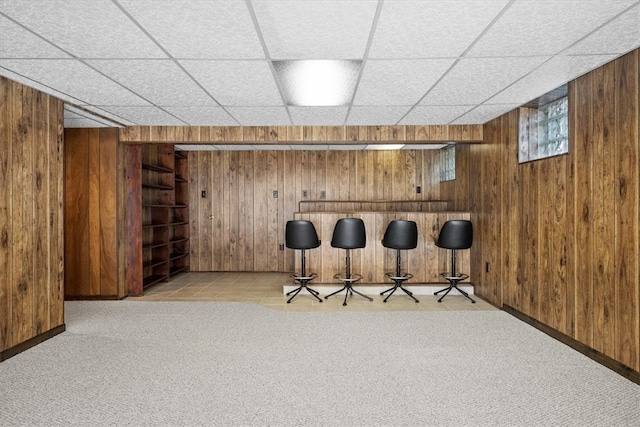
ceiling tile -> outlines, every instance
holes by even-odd
[[[90,105],[81,107],[85,109],[89,114],[94,112],[97,117],[103,118],[103,120],[110,121],[115,124],[119,126],[131,126],[139,124],[126,118],[112,113],[108,111],[106,111],[102,108]],[[72,108],[73,106],[66,104],[64,108]]]
[[[18,59],[29,58],[69,58],[69,55],[58,48],[8,19],[0,15],[0,58],[14,58]]]
[[[253,7],[264,38],[271,59],[360,59],[364,56],[377,4],[375,0],[357,1],[297,1],[253,1]]]
[[[505,0],[467,1],[445,0],[443,1],[385,1],[369,54],[369,58],[418,58],[459,57],[509,1]]]
[[[579,0],[547,1],[521,0],[514,3],[473,47],[467,56],[505,56],[548,55],[557,54],[574,43],[587,34],[595,27],[601,25],[638,0],[604,1],[589,1]]]
[[[113,122],[104,117],[101,117],[90,112],[67,104],[64,108],[64,127],[117,127],[123,125],[120,123]]]
[[[30,87],[55,97],[63,101],[78,105],[86,105],[86,102],[75,98],[59,91],[51,87],[39,83],[24,75],[14,72],[3,67],[3,62],[0,58],[0,75],[13,81]]]
[[[347,125],[395,125],[410,108],[410,106],[352,106],[347,119]]]
[[[464,114],[474,106],[467,105],[454,105],[452,106],[417,106],[406,115],[399,123],[403,125],[419,125],[442,124],[448,124]]]
[[[493,105],[480,105],[453,121],[452,124],[483,124],[489,121],[513,110],[519,107],[519,104],[495,104]]]
[[[582,56],[558,56],[553,58],[539,67],[530,74],[524,77],[485,102],[487,104],[517,104],[521,105],[530,101],[611,60],[615,58],[615,55],[586,55]]]
[[[0,66],[19,74],[26,75],[40,84],[53,88],[77,100],[81,103],[93,104],[128,105],[142,105],[147,104],[144,100],[77,60],[0,60]]]
[[[26,27],[38,33],[44,38],[73,55],[82,58],[162,58],[167,56],[110,0],[93,0],[89,3],[85,0],[49,0],[45,1],[33,0],[12,1],[4,0],[1,4],[0,10]]]
[[[427,95],[419,104],[424,105],[462,105],[479,104],[496,94],[500,90],[527,74],[544,62],[550,57],[532,57],[514,58],[481,58],[461,59],[447,74]]]
[[[640,2],[636,6],[599,29],[576,44],[563,53],[570,54],[604,54],[617,53],[622,54],[638,47],[640,39]]]
[[[300,107],[290,106],[289,109],[294,126],[303,125],[315,125],[317,126],[341,124],[345,122],[348,107]]]
[[[243,126],[290,126],[291,122],[288,115],[285,107],[238,107],[233,106],[227,107],[227,111]]]
[[[237,126],[238,122],[231,117],[222,107],[185,107],[165,106],[163,109],[182,120],[189,125],[194,126]]]
[[[101,106],[102,109],[118,117],[124,118],[138,125],[153,125],[183,126],[187,124],[185,122],[173,116],[162,109],[152,106],[145,107],[137,106]]]
[[[361,80],[358,86],[354,100],[354,105],[413,105],[438,81],[455,60],[451,59],[433,59],[431,60],[370,60],[366,62]]]
[[[120,0],[119,2],[146,31],[176,59],[256,59],[265,58],[264,53],[246,5],[244,1],[186,1],[180,0]]]
[[[221,105],[230,106],[278,106],[283,105],[283,101],[267,61],[247,61],[243,60],[235,61],[217,61],[187,60],[179,62]]]
[[[171,60],[88,60],[87,63],[109,77],[150,102],[159,106],[217,106],[216,102],[200,87],[177,65]]]

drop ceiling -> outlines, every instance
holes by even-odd
[[[396,0],[327,1],[237,0],[229,1],[173,0],[0,0],[0,75],[65,100],[65,127],[92,127],[136,125],[227,126],[481,124],[530,101],[575,78],[640,46],[640,2],[633,0],[430,0],[418,1]],[[274,61],[330,59],[362,61],[354,91],[347,104],[335,107],[287,106],[280,83],[275,76]]]

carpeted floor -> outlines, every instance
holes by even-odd
[[[0,426],[96,426],[100,425],[137,426],[183,425],[194,426],[613,426],[640,426],[640,387],[502,311],[328,312],[284,312],[253,304],[221,302],[78,301],[65,303],[67,331],[0,364]]]

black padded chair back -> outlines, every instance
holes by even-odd
[[[312,222],[304,220],[291,220],[286,223],[285,234],[285,243],[288,249],[308,249],[320,247],[320,242],[315,228]]]
[[[444,223],[441,229],[436,245],[441,248],[457,250],[458,249],[468,249],[472,246],[473,236],[473,230],[471,221],[465,220],[449,220]]]
[[[417,247],[418,235],[417,225],[415,221],[399,220],[393,220],[388,225],[381,244],[385,247],[395,249],[413,249]]]
[[[363,220],[358,218],[343,218],[338,220],[335,226],[331,243],[331,246],[336,248],[349,249],[364,248],[366,245],[366,235],[365,226]]]

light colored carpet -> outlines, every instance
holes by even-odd
[[[502,311],[478,312],[283,312],[252,304],[207,302],[79,301],[65,303],[67,331],[0,364],[0,425],[85,426],[107,425],[130,426],[164,425],[251,426],[640,426],[640,387]]]

